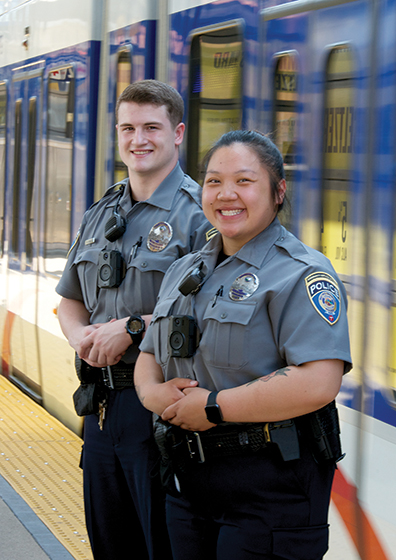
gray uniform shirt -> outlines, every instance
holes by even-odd
[[[109,321],[113,318],[117,319],[134,314],[151,314],[155,306],[160,285],[165,273],[173,262],[191,251],[202,247],[207,241],[206,233],[213,229],[203,214],[201,204],[201,187],[182,171],[178,163],[175,168],[159,186],[148,200],[132,204],[131,193],[128,179],[119,184],[120,188],[114,187],[109,189],[108,193],[85,213],[80,229],[69,253],[66,266],[56,290],[62,297],[82,301],[91,315],[90,320],[92,324]],[[125,263],[125,276],[118,288],[98,288],[98,271],[101,253],[105,248],[107,252],[115,249],[120,252]],[[110,242],[104,237],[106,223],[114,216],[114,210],[126,220],[126,232],[114,242]],[[128,363],[135,362],[139,350],[132,345],[122,359]]]
[[[306,246],[281,226],[277,217],[272,224],[233,255],[216,266],[222,244],[220,234],[216,235],[199,253],[188,255],[173,265],[164,278],[151,324],[140,347],[142,351],[153,353],[163,369],[165,380],[177,377],[190,377],[198,380],[200,386],[214,391],[238,386],[288,365],[299,365],[311,361],[330,359],[339,359],[345,362],[345,372],[351,368],[351,361],[346,310],[347,302],[345,290],[328,259],[320,253]],[[187,358],[171,357],[168,344],[170,316],[191,315],[198,325],[200,340],[195,355]],[[205,276],[204,284],[196,295],[182,295],[178,288],[182,280],[199,266]]]

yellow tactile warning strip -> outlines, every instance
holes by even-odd
[[[92,556],[84,521],[82,489],[82,472],[79,466],[82,440],[24,394],[0,374],[0,473],[25,501],[76,560],[91,560]]]

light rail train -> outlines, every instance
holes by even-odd
[[[289,204],[281,219],[302,241],[328,255],[347,289],[354,370],[345,376],[338,400],[342,426],[342,441],[346,456],[336,472],[331,510],[336,529],[327,558],[375,560],[396,559],[396,478],[393,467],[396,460],[396,249],[396,0],[169,0],[0,0],[0,340],[2,373],[79,435],[82,421],[74,413],[72,395],[77,385],[73,353],[62,334],[56,314],[59,298],[54,291],[84,211],[112,184],[127,175],[117,152],[114,111],[116,98],[129,82],[154,77],[172,84],[183,96],[186,106],[186,135],[181,154],[182,167],[197,180],[200,157],[221,133],[239,127],[270,133],[284,155],[288,184]]]

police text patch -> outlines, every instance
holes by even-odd
[[[337,283],[332,276],[324,272],[316,272],[305,278],[305,282],[309,298],[312,304],[321,317],[327,321],[330,325],[334,325],[338,320],[340,316],[341,304],[341,300],[339,288]]]

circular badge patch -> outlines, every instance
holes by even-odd
[[[166,222],[157,222],[151,229],[148,236],[147,245],[148,249],[153,252],[159,252],[166,248],[173,236],[173,231],[171,225]]]
[[[252,295],[259,287],[259,280],[257,276],[251,273],[246,273],[236,278],[231,287],[229,292],[229,296],[231,300],[237,301],[246,299]]]

